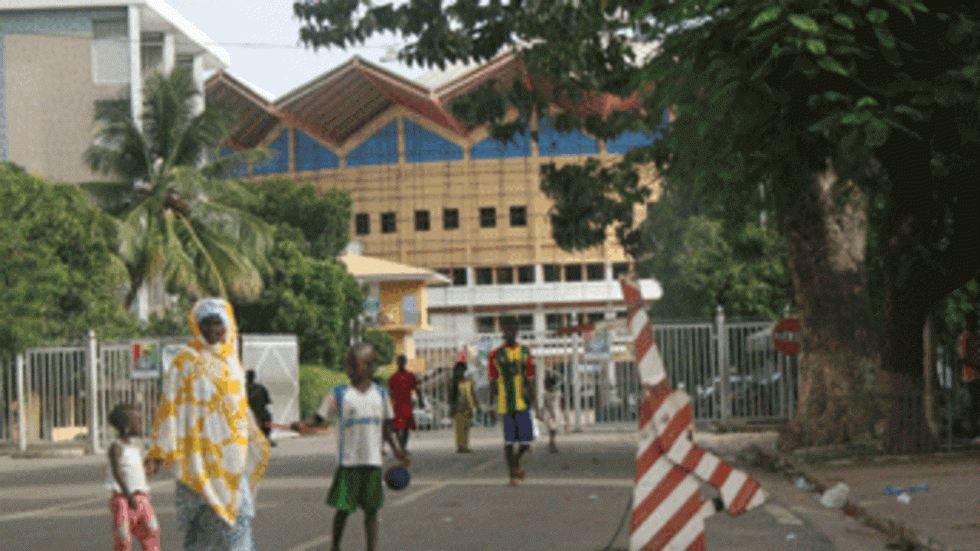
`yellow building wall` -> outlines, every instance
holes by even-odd
[[[533,264],[578,264],[598,262],[628,262],[628,258],[611,231],[604,244],[585,251],[562,251],[552,237],[549,213],[553,203],[540,189],[540,164],[553,162],[559,167],[569,163],[582,163],[587,156],[539,157],[534,142],[529,157],[476,160],[469,159],[469,148],[486,137],[486,130],[466,137],[456,136],[405,108],[396,107],[380,116],[340,149],[326,143],[341,159],[341,168],[270,175],[261,178],[286,177],[299,181],[308,181],[321,190],[336,188],[347,191],[352,196],[352,213],[368,213],[370,217],[370,234],[357,236],[352,226],[351,238],[364,244],[364,254],[396,262],[433,269],[515,266]],[[405,163],[404,124],[398,124],[400,160],[398,164],[374,166],[345,167],[344,156],[379,129],[398,118],[407,118],[462,147],[465,153],[462,160],[415,163]],[[479,208],[495,207],[498,225],[494,228],[480,228]],[[510,206],[524,206],[527,210],[527,226],[510,227]],[[443,208],[459,209],[459,229],[443,230]],[[397,230],[392,233],[381,233],[380,216],[386,212],[396,212]],[[416,210],[429,210],[430,226],[429,231],[415,231],[414,218]],[[641,180],[653,190],[657,187],[657,175],[651,171]],[[611,163],[620,157],[605,154],[603,145],[597,158]],[[645,208],[637,206],[634,219],[640,221],[645,214]]]

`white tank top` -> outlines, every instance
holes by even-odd
[[[112,443],[119,446],[121,451],[118,461],[120,476],[127,486],[130,492],[142,491],[149,494],[149,487],[143,463],[143,452],[141,443],[134,442],[127,444],[117,439]],[[107,468],[106,488],[113,492],[123,493],[113,474],[111,461]]]

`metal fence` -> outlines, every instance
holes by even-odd
[[[715,320],[695,323],[654,323],[653,330],[671,382],[690,394],[696,422],[722,424],[776,423],[789,419],[794,414],[798,398],[796,357],[778,353],[772,342],[773,321],[750,321],[728,322],[720,310]],[[622,329],[608,331],[608,347],[599,354],[590,351],[590,334],[559,335],[554,332],[522,333],[518,340],[531,349],[535,364],[538,395],[542,393],[544,376],[553,375],[562,394],[567,421],[574,428],[595,424],[635,421],[641,399],[641,386],[629,346],[629,335]],[[432,405],[429,415],[438,420],[430,424],[437,427],[449,425],[449,408],[446,397],[452,366],[461,351],[457,345],[423,337],[415,340],[416,353],[427,368],[421,379],[422,391]],[[464,347],[471,373],[476,382],[478,401],[487,404],[486,354],[503,341],[500,335],[484,335]],[[487,424],[486,417],[476,422]]]
[[[15,356],[0,355],[0,445],[15,445],[22,450],[30,446],[54,444],[81,445],[96,453],[114,434],[107,422],[108,413],[118,403],[134,404],[141,410],[145,434],[149,434],[157,410],[164,366],[168,366],[189,337],[145,339],[117,342],[99,342],[91,332],[87,341],[81,344],[36,348]],[[274,412],[274,421],[293,420],[298,416],[298,356],[295,336],[243,334],[243,365],[256,371],[258,381],[268,385],[277,408]],[[279,384],[284,376],[292,378],[285,384]]]

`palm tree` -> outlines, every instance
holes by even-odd
[[[194,101],[199,92],[186,71],[176,70],[167,75],[155,74],[147,79],[144,113],[138,126],[125,105],[113,105],[98,113],[94,142],[87,152],[87,160],[92,170],[117,176],[127,183],[124,212],[118,217],[122,251],[132,282],[125,301],[131,305],[141,284],[160,278],[171,292],[179,292],[194,297],[212,293],[245,301],[257,297],[262,288],[261,273],[268,268],[266,253],[271,245],[272,228],[242,208],[250,199],[249,191],[235,181],[218,179],[230,165],[255,158],[255,154],[235,155],[212,161],[234,119],[228,113],[212,107],[195,114]]]

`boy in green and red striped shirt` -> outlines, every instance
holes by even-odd
[[[533,360],[529,349],[515,341],[518,329],[516,318],[503,318],[502,327],[505,343],[491,352],[488,357],[488,375],[491,382],[489,386],[491,404],[497,403],[496,410],[502,417],[505,445],[505,453],[508,465],[511,485],[516,485],[518,481],[524,479],[525,473],[520,467],[520,460],[533,439],[531,418],[528,410],[529,404],[535,404],[534,373]]]

